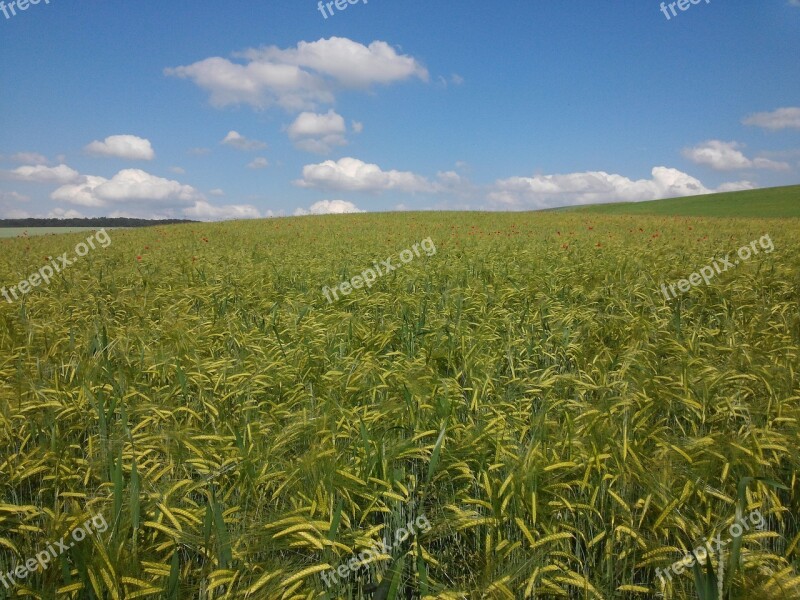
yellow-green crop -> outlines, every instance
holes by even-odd
[[[595,215],[576,213],[374,213],[112,231],[113,246],[91,254],[19,303],[0,303],[0,572],[5,573],[93,515],[104,514],[110,528],[75,547],[0,597],[57,598],[245,599],[554,598],[586,599],[707,598],[798,598],[800,397],[800,221]],[[664,587],[655,573],[731,525],[742,510],[765,515],[765,532],[751,532],[707,568],[686,572]],[[0,283],[19,281],[53,255],[74,246],[83,234],[0,241]],[[668,303],[658,288],[767,233],[776,247]],[[331,305],[320,291],[429,236],[438,248]],[[422,514],[432,525],[326,591],[320,575],[377,544]]]

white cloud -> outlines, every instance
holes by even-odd
[[[209,191],[209,195],[220,197],[225,195],[225,193],[222,189],[218,188],[214,188]]]
[[[394,190],[408,192],[435,192],[435,186],[422,176],[409,172],[403,172],[395,170],[383,171],[378,165],[366,163],[358,159],[347,157],[336,161],[328,160],[318,164],[311,164],[303,167],[303,179],[293,182],[300,187],[342,191],[379,192],[389,190]]]
[[[176,181],[158,177],[137,169],[127,169],[118,172],[111,180],[97,176],[85,175],[79,183],[65,185],[55,190],[50,196],[54,200],[82,206],[105,207],[116,204],[135,203],[173,207],[177,205],[190,205],[203,198],[199,192],[189,185],[183,185]]]
[[[88,175],[79,177],[80,181],[75,184],[62,185],[51,194],[51,199],[74,205],[102,209],[102,213],[110,217],[122,217],[156,219],[177,218],[188,218],[202,221],[237,219],[260,218],[259,210],[251,205],[231,205],[215,206],[210,203],[196,190],[190,186],[155,176],[140,170],[130,169],[121,171],[110,179]],[[6,201],[25,201],[29,199],[15,192],[0,192],[0,215],[4,218],[25,218],[30,217],[45,218],[80,218],[85,216],[73,208],[65,207],[55,207],[46,214],[34,214],[8,206]],[[210,190],[212,195],[223,190]]]
[[[196,156],[204,156],[210,154],[211,150],[207,148],[199,147],[193,147],[188,150],[188,154]]]
[[[177,174],[182,175],[186,173],[185,169],[181,167],[177,166],[171,166],[169,170],[174,173]]]
[[[83,214],[73,209],[66,210],[60,207],[56,207],[48,212],[47,217],[50,218],[68,219],[75,218],[84,218]]]
[[[5,175],[13,179],[26,182],[49,183],[63,184],[76,181],[80,179],[80,174],[63,163],[55,167],[49,167],[42,165],[29,166],[29,165],[17,167],[15,170],[5,172]]]
[[[289,137],[293,140],[295,147],[310,152],[321,154],[328,154],[334,146],[343,146],[347,144],[345,136],[346,128],[345,119],[331,108],[326,114],[319,114],[311,112],[302,112],[287,129]]]
[[[377,83],[387,84],[415,77],[425,80],[429,79],[427,70],[412,57],[398,54],[389,44],[383,41],[373,41],[368,47],[347,38],[332,37],[311,42],[300,41],[296,48],[281,50],[274,46],[246,51],[240,56],[254,60],[265,60],[307,68],[320,74],[329,76],[345,87],[354,88],[366,88]]]
[[[26,218],[30,216],[28,212],[19,208],[18,205],[30,201],[29,197],[14,191],[0,191],[0,218]]]
[[[777,170],[782,171],[791,169],[791,167],[788,163],[784,162],[778,162],[770,160],[765,158],[758,157],[751,160],[753,168],[762,169]]]
[[[744,180],[742,181],[725,183],[721,185],[714,191],[717,192],[730,192],[755,189],[756,185],[752,182]]]
[[[56,206],[45,214],[41,213],[33,213],[21,209],[4,206],[0,202],[0,218],[11,219],[40,218],[57,218],[61,219],[68,218],[84,218],[84,215],[79,212],[72,209],[66,210]]]
[[[21,209],[15,208],[8,208],[0,204],[0,218],[7,219],[20,219],[31,218],[33,215],[27,211]]]
[[[49,161],[44,155],[33,152],[19,152],[12,155],[10,159],[15,162],[22,164],[37,165],[46,165]]]
[[[113,135],[106,137],[104,141],[93,141],[85,147],[85,151],[90,154],[97,156],[116,157],[131,160],[151,160],[156,156],[149,140],[133,135]]]
[[[506,208],[539,209],[563,206],[626,201],[637,201],[705,194],[715,191],[707,188],[698,180],[676,169],[664,167],[653,167],[651,179],[632,180],[621,175],[602,172],[584,172],[567,174],[541,175],[533,177],[515,177],[495,181],[488,196],[491,202]],[[743,186],[748,182],[740,182],[736,184],[725,184],[725,191],[730,191],[733,186],[742,186],[737,189],[748,189]]]
[[[312,204],[308,210],[297,208],[294,212],[294,216],[333,214],[340,214],[361,213],[365,212],[351,202],[342,200],[323,200]]]
[[[364,127],[363,123],[353,120],[351,123],[351,127],[353,132],[357,134],[361,133],[363,131]]]
[[[750,168],[778,170],[787,170],[791,167],[786,162],[778,162],[763,158],[748,159],[740,150],[745,145],[735,142],[725,142],[718,140],[709,140],[691,148],[685,148],[682,153],[688,159],[697,164],[707,166],[717,170],[738,170]]]
[[[0,202],[28,202],[31,198],[29,196],[21,194],[15,191],[0,191]]]
[[[220,143],[226,145],[227,145],[242,151],[253,151],[263,149],[267,147],[267,144],[261,141],[248,139],[232,129]]]
[[[50,196],[53,200],[66,202],[75,205],[91,207],[106,207],[108,202],[94,194],[94,190],[109,180],[103,177],[87,175],[83,177],[79,183],[64,185],[55,190]]]
[[[288,128],[288,134],[291,139],[296,139],[302,137],[320,137],[332,134],[342,134],[346,133],[345,119],[331,108],[326,114],[319,114],[311,112],[302,112]]]
[[[164,69],[165,75],[191,79],[198,86],[210,93],[210,103],[216,107],[244,104],[260,109],[278,106],[290,111],[310,110],[321,104],[332,104],[338,89],[367,89],[375,84],[389,84],[415,77],[428,81],[428,72],[413,57],[398,54],[387,42],[375,41],[366,46],[346,38],[332,37],[312,42],[301,41],[295,48],[281,49],[275,46],[248,49],[233,56],[244,61],[242,65],[220,57],[211,57],[190,65]]]
[[[437,172],[437,181],[435,185],[436,191],[440,193],[454,195],[464,198],[468,198],[474,196],[479,190],[464,176],[455,171]]]
[[[258,157],[246,165],[249,169],[257,170],[266,168],[270,165],[267,159],[263,157]]]
[[[330,135],[320,139],[305,139],[297,140],[294,144],[296,148],[310,153],[324,155],[330,154],[334,146],[343,146],[347,144],[346,140],[343,136]]]
[[[774,131],[791,128],[796,129],[800,129],[800,107],[785,107],[769,112],[762,112],[751,115],[742,120],[742,124],[756,126]],[[800,0],[796,0],[795,6],[800,6]]]
[[[205,221],[212,221],[239,219],[256,219],[262,217],[257,208],[251,205],[234,205],[214,206],[204,200],[199,200],[191,207],[183,210],[183,214],[188,218]]]
[[[53,200],[73,205],[104,209],[104,213],[112,217],[133,217],[155,219],[162,218],[189,218],[199,220],[218,220],[256,218],[261,216],[257,208],[251,205],[212,205],[197,189],[179,182],[159,177],[137,169],[126,169],[119,172],[110,179],[89,175],[81,176],[78,182],[60,186],[50,195]],[[222,189],[210,190],[212,195],[223,194]]]

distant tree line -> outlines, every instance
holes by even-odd
[[[126,227],[130,228],[188,223],[196,223],[197,221],[178,219],[152,220],[132,218],[116,218],[98,217],[96,218],[67,218],[63,219],[51,218],[0,219],[0,227],[15,228],[60,227],[94,227],[101,228]]]

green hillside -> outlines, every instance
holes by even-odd
[[[677,216],[720,217],[800,217],[800,185],[789,186],[669,199],[641,202],[616,203],[577,207],[568,210],[600,214],[662,215]]]

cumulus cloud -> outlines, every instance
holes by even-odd
[[[28,211],[17,208],[11,207],[0,201],[0,218],[13,219],[38,218],[56,218],[60,219],[71,218],[84,218],[84,215],[73,209],[66,210],[57,206],[46,213],[32,213]]]
[[[0,218],[7,219],[18,219],[31,218],[33,215],[27,211],[20,209],[6,206],[0,203]]]
[[[190,185],[183,185],[176,181],[155,176],[138,169],[127,169],[119,172],[110,179],[90,175],[84,176],[80,182],[61,186],[50,195],[53,200],[64,202],[75,205],[98,207],[105,207],[117,204],[134,202],[155,205],[173,206],[178,205],[191,205],[197,200],[202,200],[202,195]]]
[[[347,144],[345,136],[346,128],[345,119],[331,108],[326,114],[320,114],[309,112],[302,112],[287,129],[289,137],[293,140],[295,147],[310,152],[328,155],[334,146],[343,146]]]
[[[331,108],[326,114],[318,114],[310,112],[302,112],[289,127],[288,132],[291,139],[296,139],[302,137],[320,137],[332,134],[344,134],[346,131],[345,119]]]
[[[46,165],[49,161],[44,155],[33,152],[19,152],[12,155],[10,159],[15,162],[22,164],[37,165]]]
[[[322,200],[311,205],[308,210],[301,208],[297,208],[294,212],[294,216],[333,214],[341,214],[360,213],[365,212],[351,202],[342,200]]]
[[[753,114],[743,119],[742,124],[755,126],[774,131],[785,129],[800,129],[800,107],[785,107],[769,112],[762,112]],[[795,0],[795,6],[800,6],[800,0]]]
[[[786,162],[778,162],[763,158],[750,159],[741,152],[740,148],[744,148],[744,145],[736,142],[725,142],[718,140],[709,140],[691,148],[684,148],[683,156],[697,164],[707,166],[717,170],[737,170],[751,168],[777,170],[787,170],[791,167]]]
[[[722,184],[714,191],[719,192],[730,192],[755,189],[756,185],[752,182],[744,180],[746,181],[731,182]]]
[[[0,202],[26,202],[30,200],[29,196],[19,193],[15,191],[0,191]]]
[[[248,169],[258,170],[266,168],[270,165],[267,159],[263,157],[258,157],[246,165]]]
[[[262,60],[298,66],[332,78],[344,87],[365,89],[374,84],[388,84],[414,77],[427,81],[429,77],[427,70],[413,57],[398,54],[389,44],[383,41],[373,41],[368,47],[347,38],[332,37],[312,42],[300,41],[296,48],[281,50],[274,46],[246,51],[240,56],[255,61]]]
[[[213,205],[195,188],[176,181],[159,177],[138,169],[126,169],[109,178],[91,175],[82,175],[65,165],[51,167],[39,166],[20,167],[7,173],[17,180],[55,184],[59,186],[49,195],[52,200],[77,207],[93,208],[92,213],[115,217],[127,217],[157,219],[162,218],[190,218],[200,220],[215,220],[257,218],[261,216],[257,208],[250,205]],[[47,214],[32,214],[10,207],[9,203],[29,201],[28,197],[13,191],[0,191],[0,214],[8,218],[40,217],[59,217],[84,216],[72,208],[56,207]],[[221,189],[210,190],[210,195],[224,195]]]
[[[632,180],[621,175],[607,173],[603,171],[548,175],[540,175],[533,177],[515,177],[499,180],[494,183],[488,197],[491,202],[506,208],[529,209],[540,209],[561,206],[626,201],[637,201],[705,194],[718,190],[709,190],[698,180],[676,169],[664,167],[654,167],[651,179]],[[725,191],[731,191],[732,186],[745,185],[745,181],[738,184],[725,184]]]
[[[468,178],[463,175],[451,170],[437,173],[437,179],[434,188],[439,193],[458,196],[462,199],[474,198],[480,189],[473,184]]]
[[[296,148],[310,153],[322,155],[330,154],[334,146],[343,146],[347,144],[346,139],[342,136],[334,135],[330,135],[319,139],[315,139],[311,138],[296,140],[294,144]]]
[[[436,190],[435,186],[425,178],[412,172],[403,172],[395,170],[383,171],[377,164],[369,164],[353,157],[347,157],[336,161],[328,160],[318,164],[311,164],[303,167],[303,178],[294,182],[299,187],[313,188],[342,191],[377,192],[392,190],[407,192],[432,192]]]
[[[106,137],[104,141],[93,141],[85,147],[85,151],[90,154],[97,156],[116,157],[131,160],[151,160],[156,156],[149,140],[133,135],[113,135]]]
[[[267,144],[258,140],[249,139],[235,131],[231,130],[220,143],[224,145],[227,145],[242,151],[254,151],[266,148]]]
[[[30,201],[29,197],[14,191],[4,191],[0,190],[0,218],[26,218],[30,216],[28,212],[19,208],[18,205]]]
[[[25,165],[3,173],[7,177],[20,181],[39,183],[49,183],[64,184],[76,181],[80,179],[80,174],[63,163],[55,167],[49,167],[42,165]]]
[[[398,54],[387,42],[375,41],[367,46],[346,38],[332,37],[312,42],[300,41],[295,48],[281,49],[275,46],[249,49],[234,55],[241,63],[218,57],[211,57],[189,65],[165,69],[165,75],[193,80],[196,85],[210,93],[210,103],[216,107],[245,104],[257,109],[278,106],[290,111],[311,110],[322,104],[332,104],[336,91],[342,89],[367,89],[376,84],[390,84],[416,77],[428,81],[428,71],[412,57]]]
[[[65,209],[57,207],[49,211],[47,215],[48,218],[68,219],[77,218],[84,218],[83,214],[73,209]]]
[[[251,205],[234,205],[214,206],[204,200],[196,201],[194,206],[183,210],[183,214],[188,218],[204,221],[212,221],[242,219],[253,219],[260,218],[261,215],[257,208]]]

